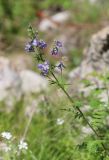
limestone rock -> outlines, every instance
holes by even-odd
[[[77,75],[82,78],[84,77],[93,71],[95,71],[102,72],[104,69],[109,67],[109,27],[106,28],[96,34],[93,35],[90,42],[89,46],[86,48],[84,53],[85,57],[83,61],[79,67],[74,70],[70,72],[69,77],[72,78],[77,77]]]
[[[103,83],[97,77],[92,74],[93,73],[96,71],[97,74],[105,74],[108,70],[109,72],[109,27],[107,27],[97,33],[93,35],[90,41],[89,46],[85,49],[84,53],[85,57],[80,66],[78,67],[74,70],[70,72],[69,77],[70,81],[72,84],[72,88],[74,89],[75,85],[77,90],[81,91],[84,90],[84,88],[83,84],[79,83],[82,79],[86,79],[90,81],[93,85],[92,89],[93,89],[97,87],[103,87]],[[91,91],[90,87],[87,87],[87,89],[85,88],[85,91],[83,91],[87,96],[87,92],[89,94],[90,89]]]
[[[48,31],[50,29],[57,29],[59,26],[60,25],[64,23],[69,19],[70,15],[71,14],[67,11],[63,11],[65,12],[61,12],[54,15],[53,16],[42,19],[42,20],[39,25],[39,30],[44,31]]]
[[[15,103],[21,99],[22,95],[24,95],[26,97],[28,95],[31,97],[30,95],[33,93],[36,94],[41,92],[42,91],[47,89],[47,80],[43,78],[43,77],[36,73],[30,70],[22,70],[18,72],[12,67],[11,63],[8,59],[4,57],[0,57],[0,102],[4,102],[9,110],[6,111],[10,111],[13,107]],[[2,109],[5,107],[1,108]]]
[[[24,94],[37,93],[42,91],[46,89],[47,87],[47,83],[46,79],[42,77],[36,73],[32,71],[28,70],[24,70],[20,72],[20,76],[22,83],[22,91]]]
[[[0,57],[0,101],[1,101],[5,100],[7,104],[7,105],[11,106],[13,103],[15,101],[19,99],[21,95],[21,80],[18,74],[12,69],[10,61],[6,58],[2,57]]]

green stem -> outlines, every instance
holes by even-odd
[[[98,133],[97,132],[89,122],[79,107],[77,106],[76,108],[83,118],[84,120],[92,130],[96,136],[99,140],[101,139]],[[51,70],[52,77],[53,76],[54,77],[56,81],[58,86],[59,86],[68,98],[71,103],[73,104],[74,103],[72,99],[68,93],[65,89],[60,83],[57,78]],[[102,142],[101,144],[106,154],[107,151],[104,144]]]

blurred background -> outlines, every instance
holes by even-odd
[[[35,60],[28,54],[24,50],[26,42],[28,42],[28,38],[27,29],[30,24],[37,30],[39,31],[41,38],[45,40],[48,44],[48,46],[52,46],[54,40],[60,40],[63,44],[63,53],[67,59],[66,61],[67,67],[65,73],[64,72],[65,79],[68,79],[69,72],[76,67],[79,66],[84,56],[83,51],[84,49],[89,43],[91,35],[109,24],[109,0],[38,0],[0,0],[0,132],[6,131],[10,132],[19,139],[24,135],[29,147],[29,151],[21,157],[27,160],[80,160],[84,160],[88,158],[88,154],[84,151],[80,153],[79,151],[75,152],[75,145],[84,138],[84,134],[80,133],[80,127],[75,123],[71,113],[60,110],[69,106],[70,105],[68,101],[60,91],[55,89],[55,87],[48,87],[47,81],[40,76],[37,72]],[[29,117],[31,118],[31,122],[26,133],[25,132]],[[0,144],[2,146],[2,141],[1,139]],[[1,153],[2,157],[3,153]]]
[[[16,1],[10,0],[1,0],[0,3],[0,55],[4,55],[11,57],[20,55],[24,55],[23,49],[26,42],[27,36],[27,29],[29,24],[32,24],[35,28],[43,33],[45,39],[49,43],[55,39],[63,40],[64,46],[64,51],[70,58],[70,62],[71,67],[76,66],[80,63],[83,50],[84,46],[86,46],[88,42],[90,35],[108,24],[109,11],[108,6],[108,0],[68,0],[70,1],[64,0],[60,0],[56,1],[52,0],[40,0],[42,1],[34,0],[30,0],[25,1],[25,0],[20,1],[14,0]]]

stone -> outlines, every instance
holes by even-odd
[[[105,69],[104,68],[109,66],[109,27],[107,27],[92,36],[89,47],[86,48],[85,53],[86,57],[85,61],[87,61],[88,65],[90,65],[93,69],[94,70],[100,71]]]
[[[46,90],[48,84],[46,79],[40,75],[30,70],[24,69],[26,70],[16,71],[12,66],[11,61],[4,57],[0,57],[0,102],[2,102],[6,105],[7,111],[10,111],[16,103],[17,102],[22,99],[22,95],[28,98],[28,97],[32,97],[30,95],[34,94],[38,94],[42,91]],[[2,110],[5,109],[1,107],[0,109]]]
[[[84,59],[79,67],[70,72],[69,77],[72,78],[79,76],[81,78],[83,78],[90,73],[94,71],[100,72],[105,71],[103,70],[109,67],[109,27],[108,27],[93,35],[89,44],[89,45],[84,51],[85,58]]]
[[[10,61],[6,58],[2,57],[0,57],[0,101],[5,101],[8,106],[12,106],[15,101],[19,100],[19,99],[21,95],[21,80],[18,74],[12,69]]]
[[[46,79],[38,74],[32,71],[28,70],[24,70],[20,72],[20,76],[22,83],[22,90],[23,94],[24,94],[39,93],[44,90],[47,89],[47,84],[48,84]]]
[[[42,20],[39,25],[39,30],[42,31],[47,31],[51,29],[58,29],[59,25],[60,25],[64,23],[69,19],[70,15],[71,14],[67,11],[62,12],[58,13],[57,13],[54,15],[50,17],[47,17],[43,19]]]
[[[96,76],[94,76],[94,73],[105,75],[108,71],[109,73],[109,27],[106,27],[97,33],[93,35],[90,41],[89,45],[84,51],[84,58],[82,62],[81,61],[81,65],[69,73],[69,76],[70,82],[72,85],[72,89],[76,91],[78,91],[84,93],[85,96],[87,96],[91,93],[89,92],[95,88],[101,88],[105,87],[104,84],[105,83]],[[91,82],[91,86],[84,87],[86,86],[80,81],[84,79],[85,79]],[[106,99],[105,96],[101,95],[101,96],[103,100]]]

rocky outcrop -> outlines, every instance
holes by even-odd
[[[46,89],[47,87],[47,80],[34,72],[29,70],[24,70],[22,71],[21,71],[19,75],[20,75],[21,81],[22,82],[21,85],[22,83],[21,87],[23,94],[26,94],[24,95],[34,93],[38,93]]]
[[[99,71],[97,72],[101,71],[100,72],[109,67],[109,27],[106,28],[94,35],[92,37],[88,47],[86,48],[84,53],[85,57],[83,61],[80,66],[73,71],[69,73],[70,78],[73,78],[77,76],[77,75],[82,78],[83,77],[84,77],[89,73],[93,71]]]
[[[9,60],[7,58],[1,57],[0,58],[0,101],[4,101],[6,102],[8,106],[10,106],[16,101],[18,101],[21,95],[21,79],[17,73],[11,68],[11,64]]]
[[[23,70],[19,72],[15,71],[12,66],[10,61],[6,58],[2,57],[0,57],[0,102],[4,102],[6,105],[7,106],[12,107],[15,103],[21,99],[22,95],[25,96],[30,95],[34,93],[35,94],[39,93],[47,88],[47,81],[42,77],[38,74],[32,71],[28,70]]]
[[[64,12],[60,12],[54,15],[50,16],[46,16],[40,21],[39,26],[39,30],[43,31],[56,30],[57,30],[59,26],[63,25],[65,22],[69,20],[70,16],[70,12],[66,11],[62,11]]]
[[[88,47],[85,49],[84,53],[85,57],[80,66],[75,69],[76,70],[71,71],[69,75],[70,79],[70,82],[73,83],[72,87],[78,89],[80,92],[82,86],[83,89],[84,87],[80,84],[76,82],[83,80],[81,79],[86,79],[91,81],[95,86],[102,87],[103,84],[102,83],[97,77],[92,74],[92,73],[96,71],[96,73],[100,73],[104,74],[109,71],[109,27],[107,27],[92,36],[91,40]]]

